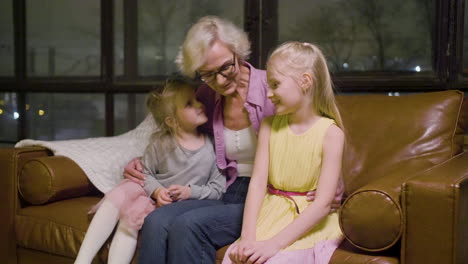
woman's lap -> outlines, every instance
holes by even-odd
[[[215,255],[217,249],[232,242],[240,236],[242,217],[244,204],[226,204],[222,201],[214,200],[188,200],[161,207],[152,212],[145,220],[142,231],[140,250],[139,263],[190,263],[194,258],[199,259],[203,258],[204,263],[214,263]]]
[[[244,204],[220,204],[189,211],[181,215],[180,218],[175,220],[171,229],[170,227],[170,232],[179,233],[179,235],[184,235],[179,231],[184,229],[188,232],[197,232],[201,233],[208,238],[211,244],[217,249],[231,243],[239,237],[241,229]]]
[[[139,263],[189,263],[194,259],[199,259],[207,263],[214,263],[216,250],[233,242],[240,236],[245,198],[248,187],[249,179],[238,178],[228,189],[223,200],[189,200],[178,202],[158,208],[146,217],[142,232]]]
[[[146,217],[159,217],[159,215],[164,215],[164,217],[172,219],[178,216],[193,210],[196,210],[204,207],[208,207],[222,204],[224,202],[217,200],[187,200],[183,201],[177,202],[171,204],[160,207]]]
[[[142,232],[147,229],[162,228],[166,229],[170,236],[173,235],[177,236],[181,235],[190,236],[186,233],[180,234],[182,230],[193,232],[201,231],[210,238],[210,240],[216,248],[223,247],[239,237],[240,233],[244,204],[227,204],[222,201],[216,200],[186,200],[161,207],[155,210],[146,217]]]
[[[171,264],[180,263],[193,263],[194,258],[200,261],[199,263],[215,263],[216,250],[235,241],[240,235],[242,224],[243,204],[222,204],[213,206],[200,208],[196,210],[192,210],[179,216],[169,228],[167,243],[167,263]]]

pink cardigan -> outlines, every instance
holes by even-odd
[[[217,166],[223,171],[227,178],[226,185],[228,186],[233,183],[238,175],[236,162],[227,159],[225,150],[224,135],[223,108],[223,98],[213,90],[206,84],[202,84],[197,91],[197,98],[205,105],[207,115],[209,120],[203,128],[203,132],[214,135],[215,149],[217,161]],[[268,86],[266,78],[266,72],[255,68],[247,62],[244,64],[250,68],[250,83],[245,105],[244,106],[248,113],[251,124],[257,135],[263,118],[273,115],[275,111],[274,105],[267,97]]]

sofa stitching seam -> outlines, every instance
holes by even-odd
[[[457,91],[456,93],[460,96],[462,97],[458,107],[457,117],[454,122],[455,122],[453,125],[453,130],[451,138],[451,145],[450,143],[451,151],[450,156],[453,157],[455,153],[454,143],[455,139],[456,129],[457,131],[457,125],[460,118],[461,113],[461,109],[463,104],[464,99],[462,94]]]

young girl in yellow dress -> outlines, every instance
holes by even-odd
[[[270,88],[268,96],[276,106],[276,115],[263,120],[260,130],[255,162],[244,211],[242,232],[239,240],[230,246],[222,263],[328,263],[333,253],[343,238],[339,225],[337,213],[329,213],[341,175],[341,162],[345,138],[339,113],[336,105],[330,76],[325,58],[319,48],[310,43],[290,42],[278,47],[271,55],[267,63],[267,78]],[[312,189],[316,189],[316,197],[314,202],[307,201],[305,194]]]

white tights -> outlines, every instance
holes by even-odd
[[[119,219],[119,210],[110,202],[105,199],[97,211],[87,231],[74,264],[90,264],[97,253],[112,232]],[[128,228],[121,222],[120,222],[114,235],[109,252],[108,263],[125,264],[129,264],[131,261],[134,254],[137,242],[138,231]]]

